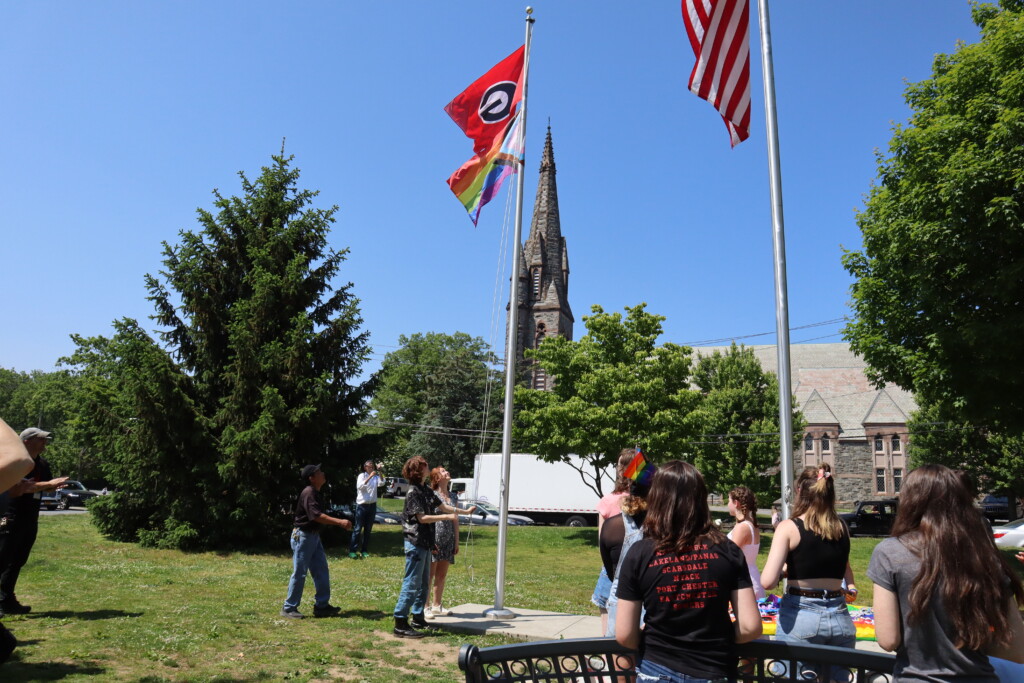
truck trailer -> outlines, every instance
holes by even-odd
[[[561,462],[549,463],[532,454],[516,454],[511,455],[509,483],[509,512],[530,517],[538,524],[553,524],[577,527],[596,526],[598,496],[573,465],[581,466],[593,484],[594,470],[578,456],[570,456],[572,464]],[[467,482],[465,499],[479,499],[500,507],[501,453],[482,453],[476,455],[473,480]],[[615,472],[612,466],[601,472],[601,491],[607,495],[614,486]]]

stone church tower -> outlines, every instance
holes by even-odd
[[[529,237],[522,248],[518,278],[519,329],[517,367],[522,368],[521,377],[527,378],[531,387],[537,389],[551,389],[552,382],[542,369],[524,361],[523,349],[536,348],[544,337],[555,335],[572,339],[574,318],[567,298],[569,270],[565,238],[561,234],[551,130],[549,125],[541,162],[540,172]]]

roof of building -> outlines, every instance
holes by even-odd
[[[864,425],[905,424],[917,406],[911,394],[897,385],[889,384],[878,390],[870,384],[865,374],[866,362],[855,355],[845,343],[795,344],[790,346],[791,386],[798,404],[808,425],[840,425],[840,438],[865,438]],[[746,347],[752,350],[764,369],[777,374],[778,361],[776,345],[755,345]],[[702,356],[712,355],[715,351],[724,352],[730,347],[719,346],[695,347],[695,352]]]

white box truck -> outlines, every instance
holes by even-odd
[[[539,524],[554,524],[578,527],[597,525],[597,505],[599,498],[574,465],[580,466],[593,485],[594,469],[579,456],[570,456],[572,464],[562,462],[548,463],[533,454],[511,454],[509,485],[509,512],[529,517]],[[467,482],[464,499],[478,499],[500,506],[501,453],[482,453],[476,455],[473,480]],[[609,493],[614,486],[614,468],[610,467],[600,473],[602,493]]]

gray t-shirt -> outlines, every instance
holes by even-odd
[[[910,610],[909,596],[922,562],[898,538],[888,538],[876,545],[866,574],[874,583],[896,594],[899,601],[902,631],[902,642],[896,653],[895,682],[910,681],[936,683],[944,683],[955,680],[959,683],[998,683],[998,679],[984,652],[956,648],[957,634],[944,609],[940,592],[936,591],[930,604],[930,609],[914,624],[909,624],[907,616]]]

